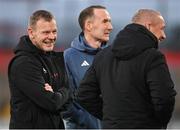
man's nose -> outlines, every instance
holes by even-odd
[[[166,36],[164,32],[160,38],[160,41],[164,40],[165,38],[166,40]]]
[[[164,38],[162,39],[166,39],[166,36],[164,32],[162,37]]]
[[[110,30],[114,29],[113,28],[112,24],[110,23],[109,22],[108,29]]]

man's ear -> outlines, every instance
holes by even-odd
[[[92,22],[90,20],[86,20],[85,23],[85,29],[89,31],[92,29]]]
[[[144,26],[150,31],[151,22],[150,24],[150,22],[145,22]]]
[[[28,27],[27,32],[31,40],[32,39],[34,38],[33,32],[33,29],[30,27]]]

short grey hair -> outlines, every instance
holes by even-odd
[[[131,21],[134,23],[137,23],[148,20],[153,20],[154,18],[154,16],[161,15],[160,12],[156,11],[152,9],[141,9],[137,11],[134,16],[133,16]]]
[[[29,26],[34,27],[36,24],[38,20],[43,19],[46,21],[50,21],[49,22],[53,19],[55,18],[52,14],[52,13],[46,10],[38,10],[36,11],[31,15],[29,19],[29,24],[28,22]]]

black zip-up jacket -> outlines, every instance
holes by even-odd
[[[61,110],[69,98],[69,90],[65,70],[63,57],[63,53],[51,52],[45,53],[43,52],[32,44],[28,36],[22,36],[20,41],[15,50],[15,57],[11,61],[9,65],[8,71],[9,83],[11,98],[10,104],[11,108],[11,117],[10,121],[9,128],[17,129],[21,128],[25,129],[26,128],[57,128],[64,128],[63,122],[60,115]],[[46,91],[44,87],[46,82],[51,85],[54,92]]]
[[[123,30],[119,32],[112,45],[98,53],[92,65],[85,75],[84,79],[82,81],[78,91],[78,101],[84,108],[97,117],[102,118],[102,128],[166,128],[169,121],[172,115],[172,112],[174,107],[176,91],[174,89],[174,85],[171,79],[167,64],[166,63],[164,55],[159,51],[157,50],[158,46],[158,41],[156,37],[148,30],[143,26],[136,24],[128,24]],[[103,99],[100,101],[101,97]]]

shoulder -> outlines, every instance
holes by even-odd
[[[71,56],[75,53],[75,49],[71,47],[67,49],[64,51],[64,58],[70,57]]]
[[[14,58],[10,61],[9,66],[12,66],[16,68],[21,68],[23,65],[23,67],[26,66],[30,66],[28,65],[33,66],[39,66],[40,65],[40,61],[32,54],[28,54],[26,55],[18,55],[14,56]]]
[[[143,53],[147,54],[145,56],[146,59],[144,59],[146,62],[147,68],[151,69],[157,67],[157,66],[166,65],[167,64],[166,61],[164,54],[159,51],[159,50],[153,48],[149,49]]]
[[[12,59],[11,63],[12,62],[17,65],[21,64],[30,63],[36,63],[37,61],[35,57],[31,56],[23,55],[19,55],[21,56],[16,56]]]
[[[100,59],[109,57],[112,53],[111,50],[111,46],[109,46],[105,48],[97,53],[95,57],[95,60],[100,60]]]
[[[72,59],[83,57],[85,54],[86,56],[86,53],[82,51],[80,51],[74,48],[71,47],[67,49],[64,51],[64,59],[66,60],[70,59],[68,60],[74,60]]]
[[[163,55],[159,50],[154,48],[147,49],[147,52],[150,53],[150,54],[155,56],[156,54],[156,56],[161,55]]]
[[[152,48],[147,50],[143,53],[147,54],[147,58],[151,61],[151,60],[160,59],[165,59],[165,57],[163,53],[158,50],[154,48]]]
[[[109,46],[103,49],[99,52],[100,55],[109,54],[111,52],[112,46],[110,44]]]
[[[75,50],[77,49],[75,49],[71,47],[64,50],[64,55],[69,55],[77,51]]]
[[[8,69],[8,75],[10,72],[18,74],[23,73],[31,73],[33,71],[39,72],[39,70],[41,67],[41,63],[36,59],[32,57],[25,55],[21,55],[19,56],[15,56],[11,61],[9,64]]]
[[[97,53],[95,57],[93,62],[95,63],[93,64],[100,65],[101,67],[102,63],[109,62],[109,60],[113,55],[112,56],[111,46],[109,46],[105,48]]]

